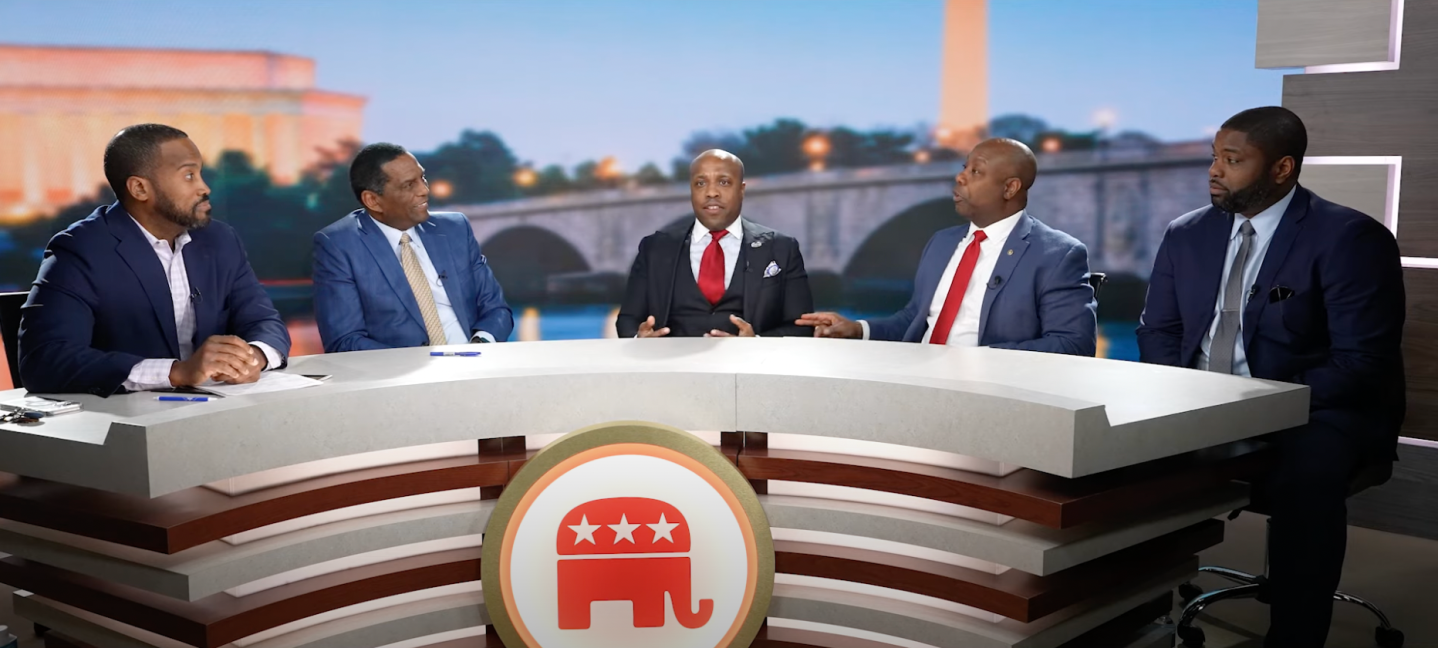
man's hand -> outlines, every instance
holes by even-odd
[[[795,321],[797,325],[815,327],[815,337],[845,338],[858,339],[863,337],[863,326],[834,312],[817,312],[805,314]]]
[[[235,336],[211,336],[187,360],[174,362],[170,374],[170,383],[176,387],[193,387],[212,379],[233,383],[254,382],[267,363],[261,351]]]
[[[649,316],[644,323],[643,321],[639,326],[638,332],[636,337],[641,338],[662,337],[667,335],[671,330],[667,327],[656,330],[654,328],[655,321],[653,316]]]
[[[741,318],[731,314],[730,321],[735,324],[738,330],[738,337],[756,337],[753,327]],[[714,329],[705,335],[705,337],[734,337],[733,335],[718,329]]]

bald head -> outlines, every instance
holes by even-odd
[[[970,152],[964,170],[956,176],[953,194],[956,211],[975,225],[982,228],[1012,215],[1026,207],[1028,190],[1035,181],[1037,173],[1037,161],[1031,150],[1021,142],[1005,138],[993,138],[980,143]]]
[[[744,175],[744,165],[741,159],[737,156],[721,149],[710,149],[701,153],[691,162],[690,169],[691,177],[704,161],[708,160],[712,160],[726,164],[731,164],[737,168],[737,177],[742,183]]]

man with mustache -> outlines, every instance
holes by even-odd
[[[642,240],[628,280],[626,294],[615,324],[621,338],[677,336],[811,336],[811,331],[792,323],[814,305],[797,240],[741,217],[745,183],[743,162],[731,153],[716,149],[703,152],[690,163],[691,203],[696,217],[653,233]]]
[[[507,341],[513,328],[512,313],[465,216],[456,212],[429,212],[429,183],[418,160],[401,146],[376,142],[361,149],[350,167],[350,188],[362,206],[314,235],[314,274],[316,319],[326,352],[333,352]]]
[[[1211,205],[1186,214],[1170,224],[1157,253],[1138,336],[1141,359],[1146,362],[1308,385],[1311,391],[1309,424],[1274,435],[1278,457],[1273,471],[1255,483],[1254,500],[1264,502],[1271,513],[1269,591],[1271,622],[1265,646],[1322,646],[1326,638],[1345,551],[1348,482],[1363,465],[1393,459],[1406,405],[1401,343],[1406,301],[1396,239],[1382,223],[1360,212],[1326,201],[1297,183],[1308,139],[1299,116],[1279,106],[1245,110],[1226,121],[1214,137],[1210,182]]]
[[[817,337],[857,338],[957,346],[978,346],[1091,356],[1096,352],[1096,302],[1088,278],[1087,248],[1077,240],[1040,222],[1026,211],[1028,192],[1037,177],[1037,161],[1027,146],[1014,140],[998,138],[982,142],[970,152],[964,170],[956,176],[953,191],[955,210],[970,223],[937,231],[924,250],[915,279],[913,298],[901,312],[879,320],[854,322],[834,312],[808,313],[796,323],[815,327]]]
[[[210,381],[245,383],[257,381],[262,371],[283,367],[291,344],[286,327],[252,271],[238,235],[227,224],[211,221],[210,191],[201,175],[201,152],[183,131],[164,125],[144,124],[124,128],[107,144],[103,172],[118,199],[52,237],[23,310],[18,345],[21,378],[27,390],[43,393],[89,393],[107,397],[119,391],[195,386]]]

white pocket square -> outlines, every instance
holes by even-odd
[[[765,269],[763,277],[766,278],[776,276],[780,273],[781,269],[775,261],[771,261]]]

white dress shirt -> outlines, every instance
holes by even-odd
[[[448,344],[466,344],[480,337],[490,342],[496,341],[489,332],[478,331],[472,336],[465,332],[458,319],[452,304],[426,249],[417,228],[402,231],[387,225],[371,217],[388,241],[397,258],[400,259],[400,238],[406,233],[410,234],[410,243],[415,252],[430,288],[442,327]]]
[[[188,359],[194,352],[194,340],[197,324],[191,296],[191,288],[182,251],[192,241],[189,232],[183,233],[177,238],[173,250],[168,242],[155,237],[131,216],[152,247],[158,257],[167,280],[173,308],[181,360]],[[130,392],[173,387],[168,376],[176,359],[146,359],[134,366],[123,386]],[[278,351],[264,342],[249,341],[263,352],[267,360],[267,369],[280,367],[282,358]]]
[[[724,254],[724,284],[727,289],[733,277],[742,240],[742,230],[741,219],[737,218],[726,229],[726,234],[720,238],[719,245]],[[713,237],[708,230],[696,217],[691,235],[690,250],[691,266],[695,280],[699,278],[703,255]]]
[[[1296,190],[1296,185],[1283,199],[1248,220],[1254,229],[1254,239],[1244,266],[1241,286],[1245,292],[1242,303],[1245,308],[1249,297],[1247,293],[1255,284],[1264,259],[1283,215],[1292,201]],[[1208,370],[1212,341],[1218,329],[1226,285],[1241,243],[1240,228],[1246,217],[1235,215],[1225,257],[1213,319],[1211,326],[1201,342],[1197,369]],[[1239,333],[1236,338],[1233,359],[1233,375],[1251,376],[1245,352],[1241,308],[1239,322]]]
[[[1021,211],[983,228],[971,228],[953,252],[937,286],[927,314],[927,328],[921,343],[929,343],[937,320],[942,311],[959,264],[966,249],[973,241],[977,231],[985,232],[986,239],[980,244],[978,259],[965,290],[963,299],[945,344],[949,346],[979,346],[978,340],[983,301],[989,280],[1005,247],[1007,239],[1026,211]],[[869,322],[860,320],[864,339],[869,339]]]

